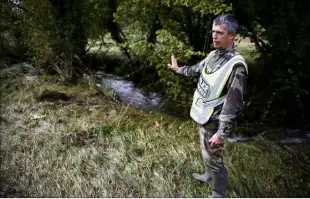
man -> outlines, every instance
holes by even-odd
[[[232,15],[226,14],[217,17],[213,22],[212,32],[213,44],[216,50],[212,51],[206,58],[199,63],[193,66],[187,66],[179,67],[177,61],[172,54],[171,59],[172,63],[168,65],[170,69],[179,74],[187,76],[193,76],[200,75],[199,81],[193,99],[190,115],[199,124],[199,131],[202,154],[206,170],[202,175],[196,173],[192,174],[195,179],[212,185],[212,197],[225,197],[227,186],[227,172],[223,162],[223,156],[222,152],[224,140],[228,135],[235,121],[237,115],[243,108],[243,97],[246,85],[247,70],[247,66],[244,60],[234,47],[234,39],[236,34],[236,30],[238,26],[237,22]]]

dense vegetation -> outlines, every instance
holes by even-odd
[[[191,173],[204,170],[199,146],[199,138],[197,126],[194,122],[188,119],[184,120],[161,113],[149,113],[127,106],[123,106],[108,99],[96,89],[90,89],[88,85],[81,83],[75,86],[60,84],[56,81],[57,77],[43,76],[33,79],[24,78],[21,74],[0,72],[1,77],[0,158],[0,197],[114,197],[118,198],[127,197],[159,197],[168,198],[173,197],[206,198],[210,192],[210,186],[198,182],[191,177]],[[289,145],[279,143],[280,138],[274,139],[267,138],[273,134],[283,133],[286,128],[265,128],[265,135],[254,136],[252,141],[241,143],[234,143],[226,142],[224,150],[225,164],[229,172],[228,197],[309,197],[310,191],[310,176],[309,143],[293,144]],[[55,100],[38,101],[38,96],[45,90],[63,91],[66,95],[75,97],[67,101]],[[249,131],[253,127],[244,125],[237,130]]]
[[[109,49],[115,45],[120,49],[124,56],[121,62],[117,62],[113,67],[118,67],[122,74],[126,75],[131,74],[131,78],[141,82],[152,89],[161,88],[162,93],[171,98],[178,99],[179,103],[188,106],[195,84],[193,80],[177,76],[166,70],[166,66],[172,53],[176,54],[181,63],[191,64],[201,60],[211,49],[211,40],[210,27],[215,16],[222,13],[234,13],[240,24],[239,33],[241,37],[248,37],[255,45],[257,54],[248,56],[257,58],[254,65],[250,63],[250,71],[248,95],[248,104],[247,119],[254,121],[272,121],[293,125],[299,125],[307,121],[309,117],[309,61],[307,56],[310,43],[308,36],[310,25],[309,19],[310,15],[307,11],[307,2],[290,0],[279,1],[275,0],[268,1],[248,0],[208,0],[204,1],[190,0],[68,0],[61,1],[51,0],[6,0],[1,5],[1,20],[0,24],[1,38],[1,58],[26,59],[34,63],[36,67],[51,71],[57,71],[66,81],[73,82],[86,70],[81,68],[80,59],[87,66],[92,65],[86,55],[93,46],[98,44],[99,52],[104,56],[100,48]]]
[[[309,84],[310,65],[308,57],[310,21],[306,0],[112,0],[2,0],[0,19],[0,104],[0,197],[207,197],[210,187],[191,179],[191,172],[203,171],[196,126],[192,120],[169,116],[162,113],[148,113],[114,102],[105,91],[97,87],[92,75],[95,70],[110,70],[134,81],[145,89],[161,93],[166,100],[175,101],[187,114],[197,79],[181,77],[166,69],[172,53],[178,57],[181,64],[195,64],[212,50],[211,31],[212,20],[218,15],[224,13],[233,13],[241,25],[236,43],[238,49],[249,64],[248,86],[243,121],[235,128],[234,133],[255,135],[251,141],[234,144],[226,141],[224,157],[229,174],[228,197],[309,197],[310,192],[309,161],[309,145],[307,141],[299,145],[289,145],[278,142],[285,136],[298,136],[302,127],[310,121]],[[41,101],[42,93],[49,90],[65,92],[59,95],[67,100]],[[24,76],[30,71],[41,74],[35,77]],[[294,130],[288,130],[286,125],[298,128]]]

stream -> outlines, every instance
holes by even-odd
[[[179,110],[174,103],[165,102],[161,96],[154,92],[148,93],[145,92],[141,89],[136,87],[134,83],[116,75],[105,73],[100,71],[95,74],[102,77],[102,86],[112,88],[116,92],[120,99],[123,103],[128,104],[139,109],[143,109],[149,111],[157,111],[167,113],[165,114],[173,113],[173,115],[178,117],[182,115],[182,110]],[[288,137],[280,139],[279,141],[284,144],[297,144],[305,142],[310,141],[310,132],[308,132],[302,137]],[[226,139],[231,143],[241,142],[246,142],[255,139],[255,137],[250,137],[237,136]],[[259,136],[265,133],[263,133],[258,135]]]
[[[120,98],[121,101],[126,104],[129,104],[134,107],[142,109],[151,111],[154,110],[162,110],[164,104],[162,99],[158,94],[154,93],[147,93],[145,92],[141,89],[135,87],[134,83],[112,74],[101,73],[102,75],[102,85],[113,89],[117,94]]]

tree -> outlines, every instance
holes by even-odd
[[[234,5],[235,14],[241,23],[246,29],[245,35],[250,37],[255,44],[260,54],[263,65],[263,69],[258,82],[254,87],[256,92],[266,91],[262,97],[266,100],[264,112],[265,119],[276,118],[276,122],[282,122],[286,124],[300,124],[308,121],[310,111],[309,100],[309,94],[310,90],[307,82],[308,82],[310,71],[310,63],[308,58],[310,43],[308,37],[308,33],[310,29],[310,23],[309,21],[310,15],[307,9],[308,2],[288,0],[281,1],[275,0],[269,1],[248,0],[236,1],[228,1]]]

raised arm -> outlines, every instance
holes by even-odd
[[[203,68],[203,66],[200,61],[200,63],[196,64],[192,66],[185,66],[179,67],[177,71],[176,72],[176,73],[186,76],[198,76],[201,72]]]
[[[206,63],[207,58],[206,58],[197,64],[192,66],[185,66],[179,67],[176,59],[173,54],[171,57],[171,64],[168,64],[168,68],[177,73],[186,76],[198,76],[201,72],[204,66],[205,61]]]

